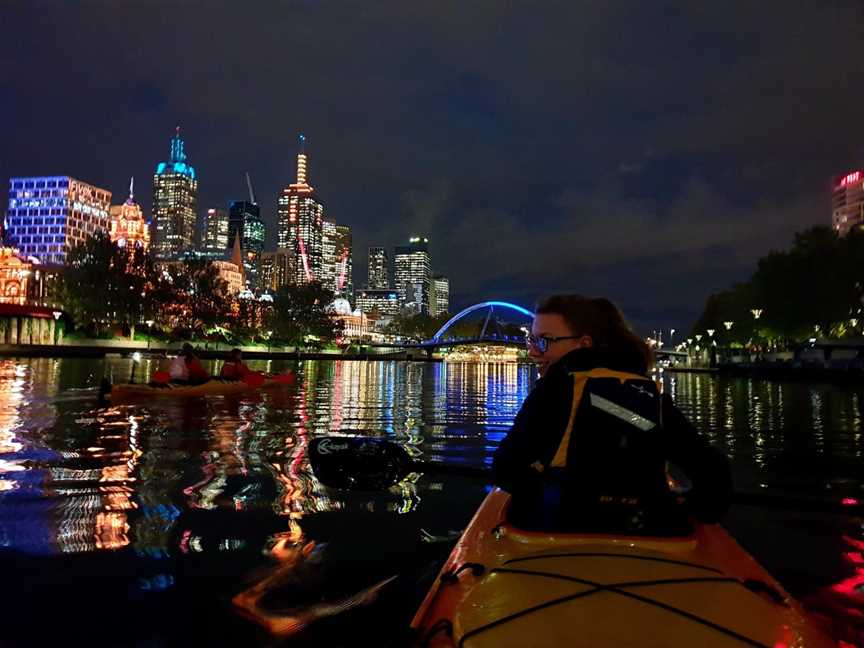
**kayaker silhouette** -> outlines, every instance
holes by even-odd
[[[233,348],[230,352],[229,357],[222,367],[220,373],[220,378],[228,380],[243,380],[243,378],[252,372],[242,360],[242,351],[238,348]]]
[[[628,326],[619,310],[608,299],[558,294],[538,301],[531,332],[526,339],[530,357],[538,364],[541,377],[521,407],[513,426],[495,453],[493,464],[494,483],[513,495],[508,519],[516,526],[540,530],[616,532],[651,535],[679,535],[689,533],[688,514],[704,521],[718,521],[731,504],[732,486],[728,460],[695,430],[666,394],[660,394],[657,384],[648,376],[654,357],[648,346]],[[681,470],[692,485],[682,507],[668,484],[667,462]]]
[[[211,380],[210,374],[204,369],[195,353],[194,347],[189,343],[184,343],[179,354],[170,364],[169,371],[171,382],[182,384],[201,384]]]

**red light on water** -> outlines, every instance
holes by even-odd
[[[841,500],[841,504],[844,505],[850,506],[854,506],[859,504],[859,500],[855,498],[850,497],[846,497]]]

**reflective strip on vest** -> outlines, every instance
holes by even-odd
[[[650,381],[647,377],[636,374],[611,370],[604,368],[595,368],[588,371],[577,371],[570,374],[574,378],[573,397],[569,419],[560,443],[549,467],[566,467],[568,451],[578,408],[582,397],[585,386],[589,378],[614,378],[619,380],[622,384],[628,380],[639,381]],[[633,414],[624,408],[620,409]],[[626,420],[631,422],[629,416]]]
[[[591,393],[590,398],[591,405],[613,416],[633,425],[643,431],[647,431],[655,427],[657,424],[649,420],[632,411],[598,395]]]

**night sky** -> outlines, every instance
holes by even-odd
[[[411,235],[428,235],[434,271],[449,275],[455,308],[486,299],[506,299],[530,306],[540,293],[569,292],[609,296],[644,334],[659,326],[689,328],[709,294],[750,276],[760,255],[790,246],[793,232],[830,221],[830,178],[864,163],[864,38],[864,10],[858,1],[635,1],[584,0],[517,2],[320,1],[251,3],[190,1],[40,2],[7,0],[0,5],[0,184],[4,210],[9,176],[67,174],[113,191],[115,204],[125,199],[129,176],[136,176],[136,197],[150,217],[152,176],[156,163],[167,158],[174,127],[181,124],[188,156],[199,175],[199,210],[246,197],[245,172],[250,172],[266,222],[275,230],[277,193],[294,178],[298,132],[306,134],[311,182],[324,202],[327,217],[353,228],[356,286],[366,280],[366,247],[403,245]]]

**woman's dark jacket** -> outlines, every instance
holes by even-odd
[[[671,496],[666,479],[666,461],[680,469],[692,485],[686,499],[687,512],[704,521],[717,521],[725,514],[731,502],[732,486],[728,459],[703,438],[677,408],[668,395],[657,392],[656,387],[644,374],[644,360],[638,355],[620,355],[589,348],[572,351],[551,365],[524,402],[510,431],[495,452],[493,466],[494,483],[514,495],[514,503],[519,496],[535,497],[549,483],[558,482],[581,497],[609,498],[643,496],[649,500]],[[572,410],[575,380],[590,370],[602,377],[586,379],[576,412]],[[641,380],[628,381],[607,377],[598,368],[638,375]],[[572,415],[574,419],[568,442],[561,444]],[[563,454],[567,463],[560,468]]]

